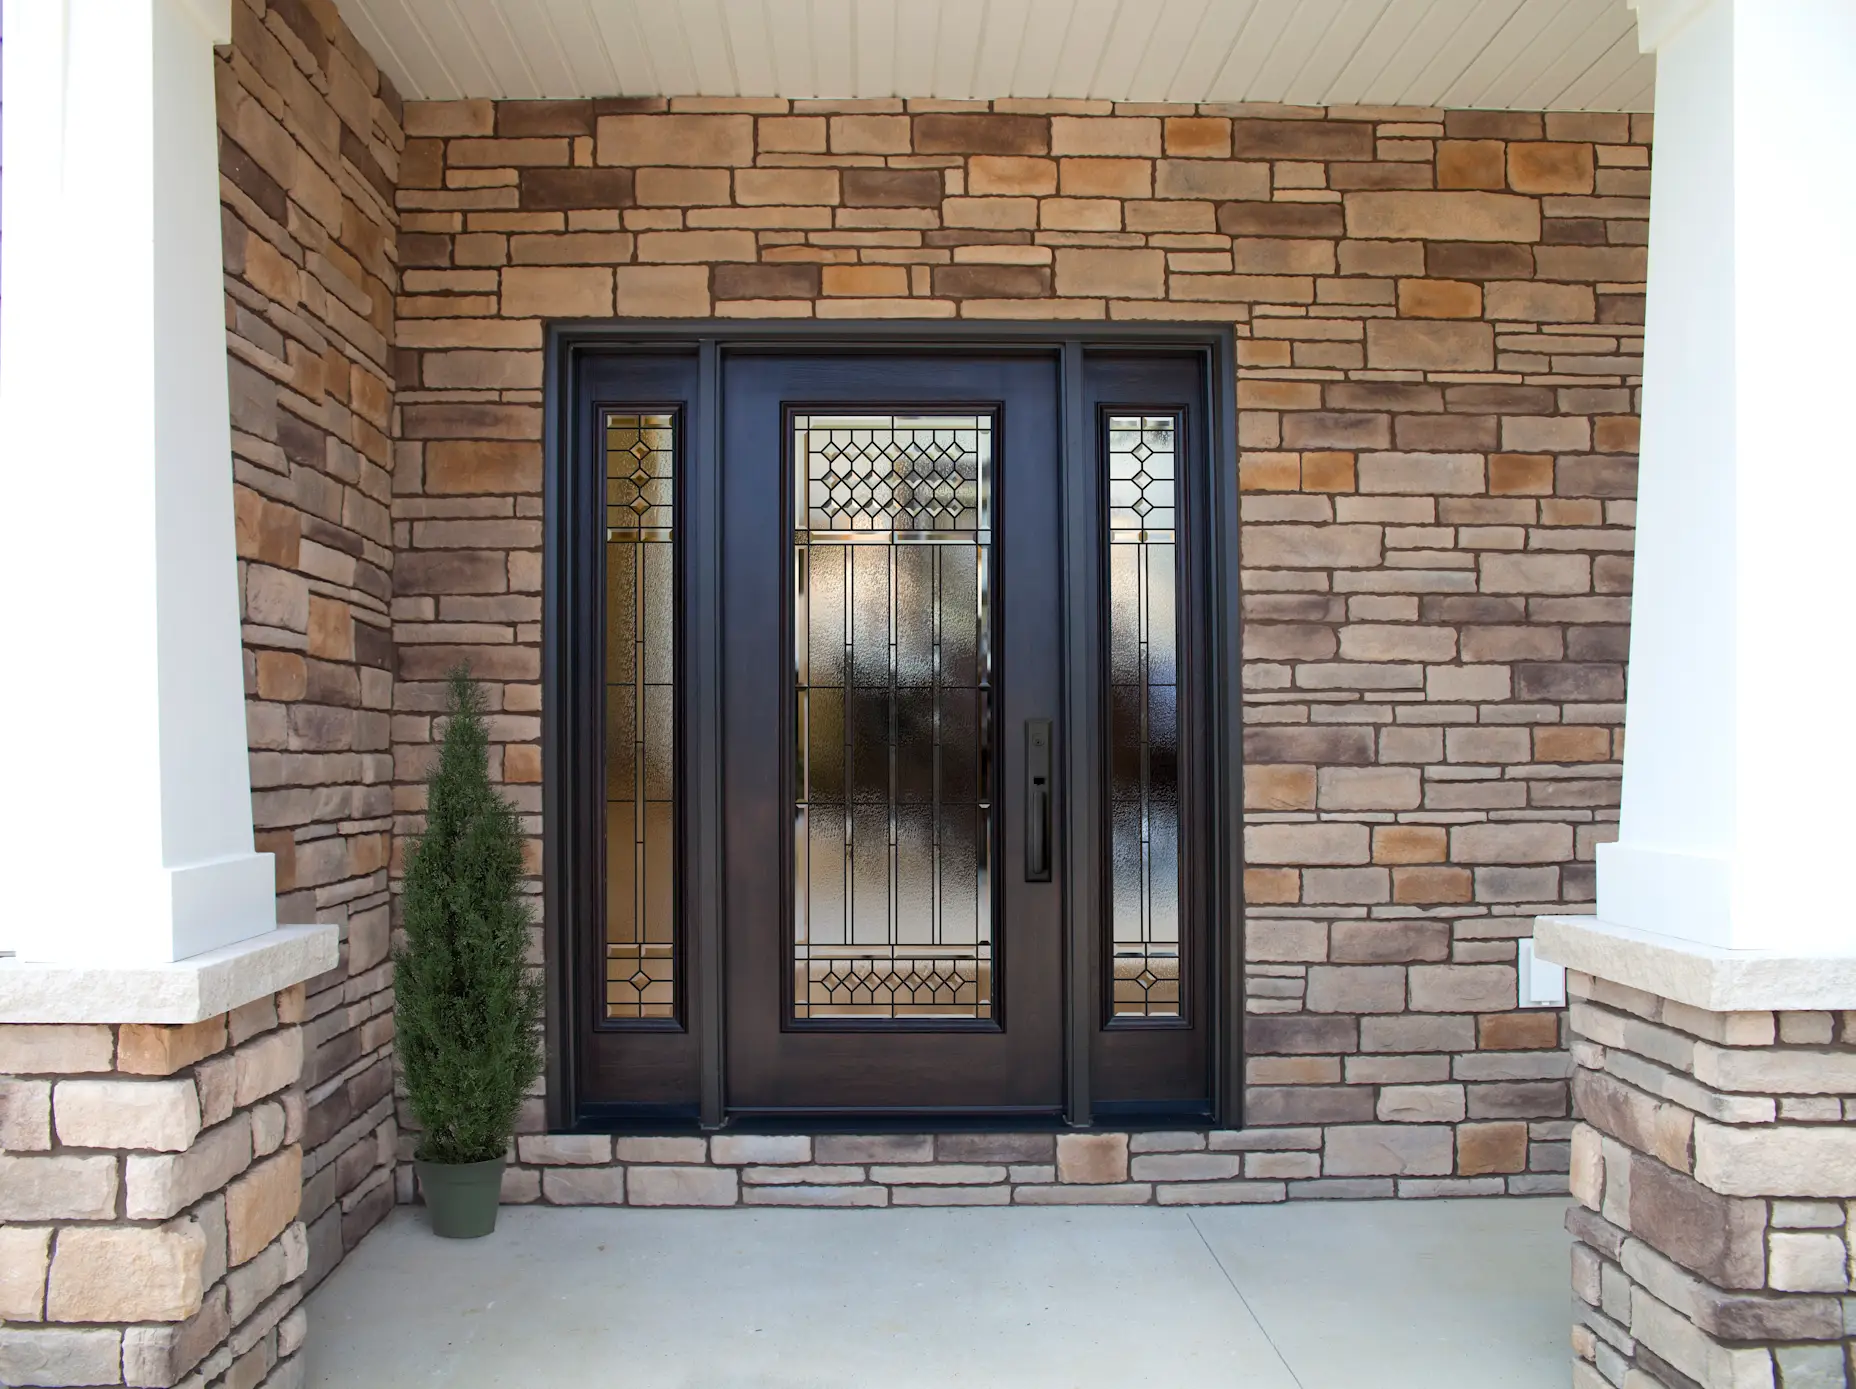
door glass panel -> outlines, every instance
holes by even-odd
[[[987,1019],[994,1016],[992,904],[991,629],[994,420],[976,415],[801,415],[793,419],[795,737],[793,1005],[795,1019]]]
[[[1180,829],[1175,512],[1178,420],[1172,415],[1113,415],[1108,419],[1109,727],[1111,874],[1111,1019],[1181,1017]]]
[[[674,417],[668,414],[607,414],[606,419],[606,1015],[608,1019],[667,1019],[675,1017],[676,967],[674,864]]]

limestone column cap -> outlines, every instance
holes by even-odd
[[[1645,931],[1587,916],[1543,916],[1536,918],[1534,941],[1536,956],[1566,968],[1713,1012],[1856,1009],[1856,947],[1850,953],[1815,954],[1727,949]]]
[[[0,1024],[134,1023],[183,1024],[211,1018],[330,970],[339,961],[339,927],[333,924],[284,926],[181,961],[117,966],[24,961],[12,956],[0,957]]]

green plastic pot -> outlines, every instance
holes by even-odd
[[[490,1234],[495,1228],[505,1156],[489,1160],[459,1165],[415,1160],[416,1174],[430,1215],[434,1233],[441,1237],[459,1239],[478,1238]]]

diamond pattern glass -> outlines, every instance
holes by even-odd
[[[606,1015],[608,1019],[670,1019],[676,1016],[674,725],[674,416],[614,413],[606,415]]]
[[[1180,810],[1175,513],[1178,419],[1170,415],[1114,415],[1108,421],[1109,702],[1111,883],[1109,1011],[1112,1019],[1170,1019],[1181,1017]]]
[[[994,1015],[991,879],[991,598],[993,419],[974,415],[864,414],[794,417],[795,868],[793,1006],[795,1019],[988,1019]]]

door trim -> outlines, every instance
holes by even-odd
[[[1235,336],[1230,326],[1130,323],[1074,328],[1050,323],[889,320],[876,325],[824,321],[607,320],[555,321],[545,327],[542,642],[543,868],[547,1121],[553,1131],[687,1130],[687,1119],[617,1115],[581,1098],[579,1052],[588,994],[576,985],[574,962],[597,927],[588,897],[575,884],[584,871],[564,829],[586,794],[587,767],[573,716],[587,664],[573,649],[589,597],[570,527],[593,466],[576,431],[578,367],[588,357],[683,351],[698,360],[699,393],[683,454],[691,552],[682,569],[689,644],[683,666],[693,686],[681,791],[689,806],[681,906],[688,969],[687,1025],[696,1035],[702,1078],[697,1126],[711,1130],[725,1123],[721,862],[720,671],[720,371],[723,351],[809,355],[823,351],[1034,351],[1061,354],[1064,494],[1061,519],[1065,548],[1095,543],[1094,496],[1078,497],[1067,480],[1085,475],[1096,431],[1083,399],[1083,361],[1090,350],[1191,352],[1202,361],[1210,469],[1208,663],[1211,919],[1212,1125],[1237,1128],[1243,1121],[1243,981],[1242,732]],[[1068,931],[1066,1110],[1072,1124],[1089,1125],[1089,1045],[1097,1021],[1100,852],[1092,775],[1095,750],[1074,738],[1063,750],[1068,849],[1062,858]],[[1099,643],[1085,603],[1071,602],[1065,628],[1067,673]],[[1069,727],[1088,727],[1100,695],[1093,680],[1069,680],[1065,697]]]

